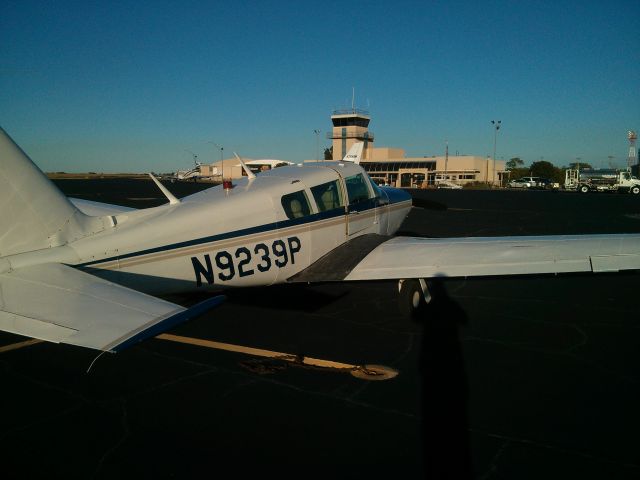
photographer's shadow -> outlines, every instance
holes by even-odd
[[[431,300],[415,319],[423,326],[419,368],[422,380],[422,426],[423,460],[426,479],[471,479],[472,475],[468,417],[468,390],[467,379],[459,336],[459,329],[469,321],[466,312],[447,294],[443,281],[437,279],[429,282],[429,289],[432,296]]]

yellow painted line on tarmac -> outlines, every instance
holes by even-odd
[[[165,340],[232,352],[241,353],[256,356],[272,358],[298,363],[329,368],[352,370],[360,367],[359,366],[334,361],[321,359],[262,349],[213,341],[203,339],[166,334],[160,334],[154,338]]]
[[[0,353],[4,353],[10,351],[15,350],[26,347],[43,342],[43,340],[35,339],[28,340],[0,347]]]

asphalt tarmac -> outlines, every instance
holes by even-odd
[[[304,478],[640,479],[640,356],[639,273],[635,273],[447,280],[433,284],[434,300],[423,318],[416,322],[400,316],[395,282],[287,286],[231,291],[223,306],[168,332],[193,343],[154,338],[118,354],[105,354],[86,372],[97,353],[88,349],[47,343],[21,344],[27,338],[0,333],[0,477],[5,478],[245,478],[251,475]],[[438,191],[412,191],[416,204],[399,233],[434,237],[600,233],[640,233],[640,199],[629,195],[528,191]],[[143,208],[164,202],[150,180],[56,180],[61,189],[70,196]],[[383,365],[399,372],[395,378],[374,381],[358,378],[346,370],[302,363],[308,357],[354,365]],[[297,361],[261,357],[217,348],[221,343],[291,354]],[[179,197],[211,184],[175,183],[167,186]],[[189,305],[201,299],[195,296],[171,299]],[[192,339],[212,340],[217,344],[194,345]]]

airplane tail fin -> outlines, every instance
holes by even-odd
[[[43,173],[0,126],[0,257],[20,253],[63,245],[76,239],[104,229],[103,218],[86,216],[75,207],[64,195]]]
[[[355,164],[359,164],[360,162],[364,144],[363,142],[357,142],[352,145],[350,149],[344,157],[343,160],[346,161],[351,161],[355,163]]]

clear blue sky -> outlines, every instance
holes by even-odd
[[[405,148],[407,156],[442,155],[446,139],[451,154],[493,155],[494,132],[490,120],[503,121],[497,140],[497,158],[522,157],[527,164],[542,158],[561,166],[578,157],[597,166],[605,166],[611,154],[618,165],[625,165],[628,152],[627,129],[640,130],[640,1],[396,1],[365,2],[245,1],[129,1],[97,2],[4,0],[0,15],[0,124],[45,171],[166,172],[189,166],[192,151],[205,163],[219,159],[221,153],[209,141],[223,145],[225,157],[235,151],[244,156],[299,161],[316,157],[316,129],[321,129],[320,148],[327,147],[331,109],[349,105],[354,86],[357,106],[370,109],[377,146]]]

